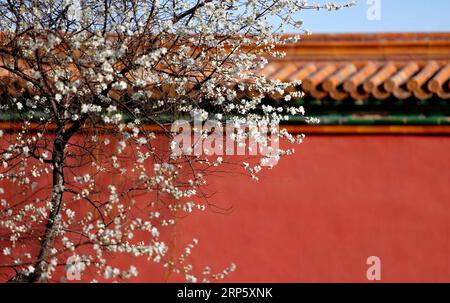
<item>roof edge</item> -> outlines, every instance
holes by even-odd
[[[301,35],[301,40],[297,43],[282,45],[278,46],[277,50],[285,52],[287,56],[279,60],[297,60],[311,61],[312,59],[317,61],[330,60],[334,61],[345,60],[352,58],[376,60],[395,60],[399,61],[414,60],[448,60],[450,57],[450,32],[434,32],[430,33],[377,33],[363,34],[359,33],[355,34],[325,34]],[[285,37],[289,37],[293,35],[285,35]]]

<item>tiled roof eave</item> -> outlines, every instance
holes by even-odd
[[[388,100],[394,98],[404,100],[413,99],[417,100],[450,99],[450,33],[379,33],[375,34],[322,34],[303,37],[299,44],[279,45],[278,49],[287,53],[286,57],[279,59],[270,59],[269,64],[260,72],[270,78],[285,81],[302,81],[303,85],[298,88],[306,93],[306,97],[318,99],[331,99],[336,101],[370,99]],[[21,95],[19,94],[34,94],[24,82],[11,79],[10,75],[0,68],[0,90],[2,94]]]

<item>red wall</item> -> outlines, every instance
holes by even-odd
[[[230,282],[366,282],[367,258],[374,255],[381,258],[382,282],[450,282],[450,137],[414,136],[308,136],[304,144],[297,147],[296,155],[283,159],[271,172],[265,172],[257,184],[247,177],[220,177],[211,186],[218,191],[212,201],[223,207],[234,207],[230,215],[210,211],[189,217],[177,225],[173,240],[179,248],[190,242],[193,237],[199,238],[199,245],[194,250],[192,259],[197,272],[205,265],[211,265],[216,272],[234,262],[238,269],[224,280]],[[136,281],[180,281],[180,276],[166,274],[158,267],[141,259],[131,258],[117,258],[115,262],[128,268],[129,264],[139,265],[140,276]]]
[[[298,148],[295,156],[284,159],[258,183],[247,181],[244,176],[218,180],[220,192],[213,198],[221,205],[235,207],[230,215],[212,214],[192,217],[182,223],[179,233],[188,238],[194,234],[201,241],[193,256],[197,265],[213,264],[217,270],[231,262],[236,262],[237,270],[225,281],[250,282],[366,282],[366,259],[373,255],[381,258],[382,282],[450,282],[450,137],[380,136],[309,136],[304,144]]]

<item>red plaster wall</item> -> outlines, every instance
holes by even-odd
[[[298,147],[295,155],[284,159],[270,172],[265,172],[258,184],[245,177],[221,177],[211,186],[219,191],[213,198],[214,202],[223,207],[233,206],[231,214],[222,214],[210,211],[182,220],[175,230],[175,243],[181,248],[194,237],[199,238],[199,246],[195,248],[192,259],[197,270],[209,264],[217,271],[234,261],[238,269],[226,278],[226,282],[366,282],[367,257],[374,255],[381,258],[382,282],[450,282],[450,137],[414,136],[308,136],[304,144]],[[117,258],[117,264],[126,267],[131,263],[139,266],[140,276],[136,281],[181,281],[179,276],[165,274],[160,268],[141,259]]]
[[[196,235],[200,244],[194,255],[196,265],[214,264],[217,269],[232,261],[237,264],[237,270],[226,281],[249,282],[366,282],[366,259],[373,255],[381,258],[382,282],[450,282],[450,137],[378,136],[309,136],[304,144],[298,148],[295,156],[283,160],[258,183],[237,177],[219,180],[220,191],[213,199],[223,206],[233,206],[233,212],[228,215],[215,214],[193,217],[182,223],[181,234],[185,236]]]

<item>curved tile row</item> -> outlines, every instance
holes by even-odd
[[[398,63],[389,61],[385,62],[354,62],[300,63],[293,61],[278,61],[269,63],[262,72],[266,77],[283,81],[291,81],[302,80],[301,90],[315,99],[331,98],[338,101],[346,99],[365,100],[372,98],[383,100],[393,97],[403,100],[410,98],[425,100],[435,97],[442,99],[450,99],[450,62],[429,61],[424,63],[412,62]],[[25,81],[0,73],[0,93],[15,96],[25,93],[36,94]]]
[[[364,100],[372,97],[379,100],[384,100],[392,96],[402,100],[410,98],[415,98],[421,100],[426,100],[435,96],[441,99],[450,99],[450,62],[445,63],[434,61],[429,61],[425,63],[409,62],[404,63],[386,62],[373,62],[369,61],[362,63],[351,62],[343,63],[309,63],[299,64],[295,62],[272,62],[262,71],[266,77],[283,81],[293,81],[298,80],[302,81],[301,89],[307,94],[317,99],[331,98],[339,101],[349,98],[356,100]]]

